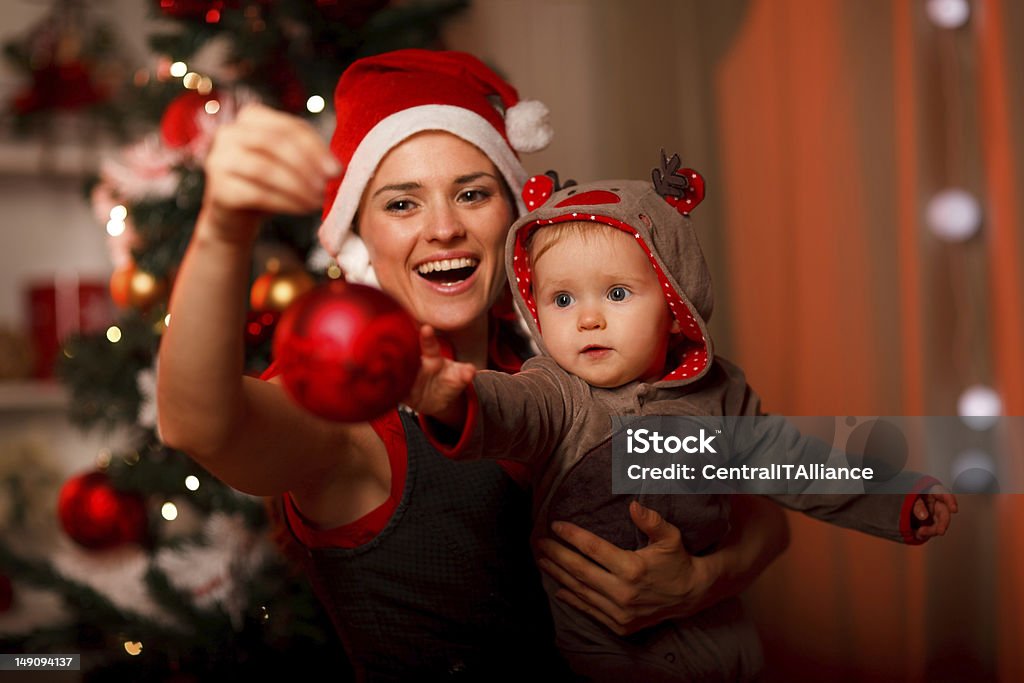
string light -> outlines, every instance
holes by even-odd
[[[179,78],[184,77],[188,72],[188,68],[185,62],[178,61],[171,64],[169,71],[170,75],[174,77]]]
[[[120,341],[122,337],[122,333],[119,327],[115,325],[109,327],[106,331],[106,338],[112,343],[116,343]]]
[[[313,95],[307,99],[306,106],[307,110],[311,113],[321,113],[325,108],[326,104],[324,98],[319,95]]]
[[[176,505],[168,500],[161,507],[161,516],[168,521],[174,521],[178,516],[178,511]]]
[[[117,220],[124,221],[127,217],[127,208],[123,205],[115,205],[110,211],[109,217],[113,220]]]
[[[122,220],[116,220],[112,218],[106,223],[106,232],[112,237],[117,237],[123,234],[126,229],[126,223]]]
[[[143,644],[138,641],[124,641],[124,648],[127,653],[132,656],[137,656],[142,653],[143,648]]]
[[[965,241],[977,233],[981,224],[981,208],[976,198],[968,191],[958,188],[952,188],[937,193],[928,203],[926,210],[926,221],[933,234],[942,239],[953,242]]]
[[[166,314],[164,318],[164,323],[165,327],[169,327],[171,318],[171,314]]]
[[[219,100],[208,100],[204,105],[204,109],[207,114],[213,115],[219,112],[221,107]]]
[[[182,85],[187,89],[193,90],[197,89],[202,79],[202,78],[197,72],[189,72],[182,78]]]
[[[185,487],[191,491],[195,491],[199,489],[200,485],[200,481],[197,476],[192,475],[188,475],[185,480]]]
[[[1002,412],[1002,402],[997,392],[988,386],[980,385],[973,385],[965,390],[958,399],[958,413],[965,424],[975,430],[981,431],[991,428],[998,420]]]
[[[928,0],[926,7],[926,13],[933,23],[942,28],[953,29],[958,28],[966,24],[970,16],[970,6],[968,0]]]

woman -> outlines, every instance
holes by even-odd
[[[251,252],[261,217],[269,213],[304,213],[326,206],[321,242],[339,260],[350,279],[377,282],[418,320],[437,329],[459,360],[513,372],[521,359],[514,325],[499,311],[508,291],[503,272],[503,242],[518,208],[513,197],[527,176],[514,152],[538,149],[549,135],[537,104],[520,103],[516,91],[475,58],[461,53],[405,50],[360,60],[343,73],[335,95],[338,124],[329,149],[303,121],[262,107],[251,107],[218,133],[207,161],[207,183],[202,212],[172,295],[171,324],[162,343],[158,393],[161,435],[168,444],[185,451],[231,486],[258,495],[284,494],[286,521],[308,551],[309,573],[361,677],[374,681],[453,674],[497,680],[557,669],[546,611],[527,545],[528,509],[524,473],[492,463],[449,464],[426,442],[413,417],[397,409],[370,424],[325,423],[294,405],[277,382],[243,377],[242,339]],[[647,510],[633,520],[652,542],[637,553],[624,551],[577,527],[558,530],[562,544],[546,538],[539,546],[548,570],[566,589],[562,597],[618,633],[629,633],[669,617],[688,614],[744,588],[785,545],[787,532],[782,514],[769,504],[745,498],[736,506],[735,535],[715,554],[695,559],[683,552],[678,531]]]

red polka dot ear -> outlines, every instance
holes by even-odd
[[[576,185],[576,181],[570,179],[561,184],[557,172],[550,170],[544,174],[531,177],[523,187],[522,196],[527,210],[531,211],[541,206],[555,193],[564,188]]]
[[[671,158],[667,157],[662,149],[661,160],[661,165],[652,170],[652,180],[656,191],[682,215],[687,216],[703,199],[705,195],[705,186],[703,177],[694,170],[689,168],[680,168],[681,164],[678,154],[674,154]]]
[[[536,209],[545,203],[555,190],[555,180],[547,175],[535,175],[528,179],[523,188],[522,195],[527,210],[531,211]]]

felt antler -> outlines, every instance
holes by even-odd
[[[680,168],[681,162],[678,154],[673,154],[671,158],[667,157],[663,148],[661,152],[661,165],[652,169],[652,181],[656,192],[678,211],[686,217],[705,197],[704,180],[700,174],[689,168]]]
[[[525,184],[522,191],[522,197],[528,210],[532,210],[542,205],[549,199],[551,195],[560,190],[578,184],[573,180],[566,180],[564,184],[560,184],[558,174],[553,170],[549,170],[545,174],[532,176]]]

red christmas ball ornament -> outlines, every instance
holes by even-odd
[[[295,401],[314,414],[333,421],[354,422],[371,420],[393,408],[409,393],[420,366],[419,327],[407,312],[388,295],[376,288],[335,280],[318,287],[300,297],[281,316],[274,334],[273,350],[285,388]]]
[[[191,143],[200,133],[199,117],[213,115],[206,112],[206,103],[218,99],[218,94],[215,90],[203,95],[196,91],[188,91],[171,101],[163,113],[160,124],[161,136],[166,146],[174,149],[184,147]]]
[[[12,580],[7,576],[0,573],[0,614],[8,612],[12,607],[14,599]]]
[[[80,545],[91,550],[109,549],[129,543],[141,543],[146,536],[147,520],[144,501],[141,496],[133,493],[115,490],[105,472],[93,471],[70,478],[61,489],[58,500],[58,517],[66,534]]]

